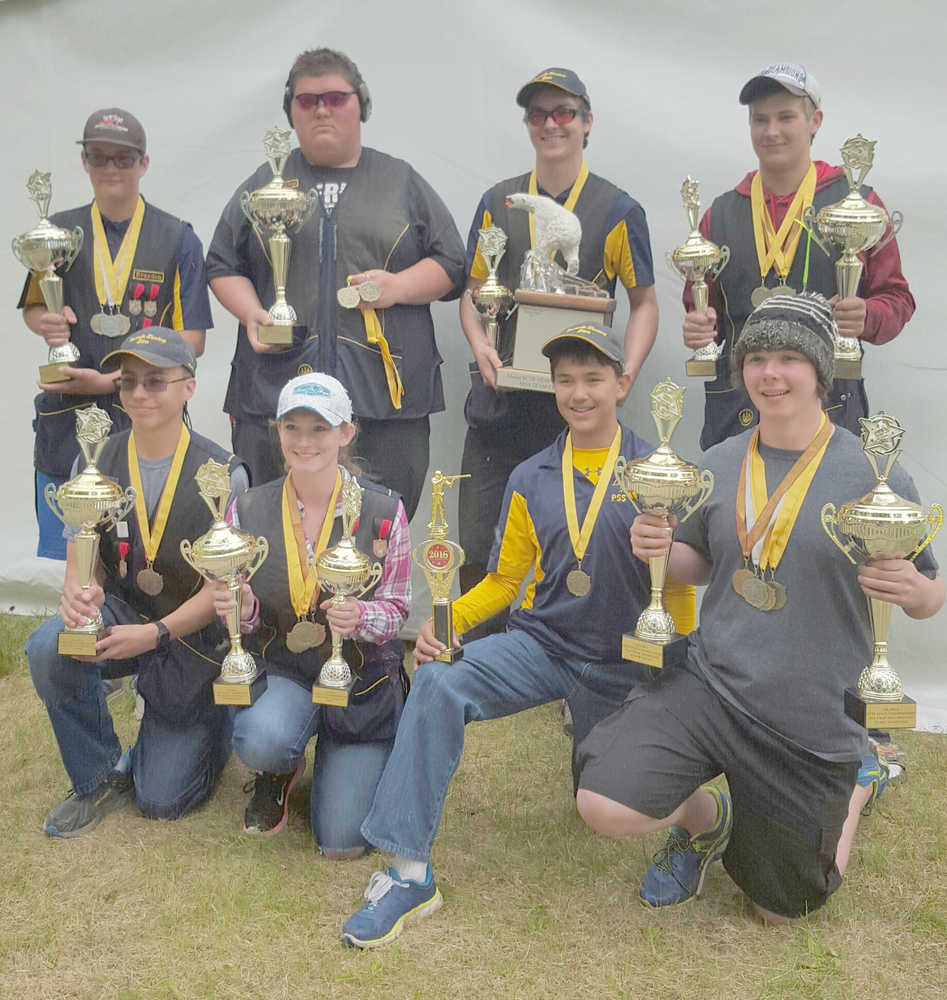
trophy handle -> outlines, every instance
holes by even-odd
[[[705,277],[715,281],[727,265],[730,259],[731,254],[729,246],[724,245],[719,248],[721,256],[717,263],[706,273]]]
[[[55,483],[47,483],[44,492],[45,499],[48,505],[56,517],[65,525],[67,523],[64,516],[56,503],[56,496],[58,492],[58,488]]]
[[[84,232],[81,227],[77,226],[72,231],[74,242],[64,260],[63,265],[63,270],[68,272],[81,250],[84,243]]]
[[[307,201],[305,207],[300,213],[294,225],[294,231],[298,231],[313,214],[318,206],[319,202],[319,196],[318,191],[314,188],[310,188],[307,193]]]
[[[126,517],[134,507],[136,497],[135,488],[128,486],[121,500],[111,509],[107,513],[106,517],[102,523],[104,528],[108,530],[118,522]]]
[[[853,549],[857,549],[854,541],[850,540],[848,544],[843,544],[836,532],[836,527],[838,519],[835,504],[828,503],[823,506],[821,513],[821,519],[824,530],[830,538],[836,545],[846,556],[853,565],[857,564],[851,553]]]
[[[191,544],[189,540],[185,539],[180,542],[180,551],[182,556],[189,566],[203,578],[208,579],[195,563],[192,557]]]
[[[687,280],[681,272],[677,268],[673,261],[672,255],[672,251],[666,251],[665,256],[665,262],[668,268],[675,277],[686,281]]]
[[[888,235],[872,249],[871,256],[874,256],[889,243],[894,239],[901,229],[903,222],[903,213],[899,211],[895,211],[889,214],[889,225],[890,227]]]
[[[686,502],[683,507],[683,516],[678,517],[678,524],[684,523],[698,508],[704,504],[712,492],[714,485],[714,477],[710,470],[704,469],[701,472],[698,482],[700,486],[700,491],[691,502]]]
[[[256,549],[254,559],[246,571],[243,577],[244,582],[248,582],[266,559],[268,555],[268,540],[263,536],[258,536],[255,541]]]
[[[629,493],[625,487],[624,480],[624,476],[628,463],[624,456],[619,455],[616,461],[613,477],[614,484],[619,488],[639,514],[643,511],[637,502],[637,495]]]
[[[932,504],[929,510],[927,518],[928,522],[928,532],[926,536],[914,550],[906,557],[909,561],[913,561],[932,541],[939,532],[942,526],[944,517],[943,508],[938,504]]]
[[[358,599],[378,583],[382,575],[383,571],[381,564],[377,562],[372,565],[369,578],[364,587],[359,592],[350,595]]]
[[[813,206],[809,205],[805,209],[802,217],[802,221],[811,238],[822,250],[827,256],[831,256],[829,249],[819,236],[815,223],[816,213]]]

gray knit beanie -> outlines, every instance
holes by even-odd
[[[825,297],[816,292],[804,292],[799,294],[777,293],[764,300],[748,317],[736,343],[731,371],[731,383],[737,387],[743,386],[742,371],[744,357],[753,350],[772,351],[787,349],[798,351],[810,360],[816,371],[820,391],[824,398],[831,388],[834,376],[834,361],[835,343],[838,333],[833,311]]]

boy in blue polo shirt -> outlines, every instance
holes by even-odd
[[[433,636],[431,621],[422,628],[414,652],[419,666],[392,752],[361,830],[367,841],[395,856],[386,872],[375,872],[365,893],[366,905],[345,923],[342,940],[356,947],[375,947],[395,939],[406,921],[435,911],[442,901],[428,860],[451,778],[462,755],[466,723],[502,717],[555,700],[566,698],[573,710],[576,745],[597,721],[616,709],[634,684],[645,681],[645,669],[621,660],[621,634],[632,629],[649,596],[649,572],[630,554],[629,530],[636,511],[611,479],[619,454],[629,460],[647,455],[652,448],[619,423],[616,410],[630,388],[630,376],[623,372],[623,345],[614,333],[588,324],[568,328],[547,342],[543,349],[550,362],[557,406],[569,426],[553,444],[515,468],[507,485],[495,544],[485,579],[453,604],[455,625],[462,633],[515,601],[524,580],[533,573],[521,606],[510,615],[509,630],[464,645],[464,658],[453,664],[430,662],[443,647]],[[682,626],[681,606],[694,605],[690,594],[670,606]]]

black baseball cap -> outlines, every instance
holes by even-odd
[[[521,87],[516,95],[516,101],[519,106],[526,108],[534,91],[542,87],[551,87],[559,89],[580,99],[590,108],[590,100],[585,85],[574,71],[560,67],[552,67],[540,72]]]
[[[120,365],[122,356],[134,357],[152,366],[160,368],[169,368],[179,366],[186,368],[193,376],[196,372],[196,357],[192,346],[176,331],[165,327],[153,326],[132,334],[125,338],[120,347],[106,355],[102,360],[101,367],[105,370],[113,370]]]
[[[622,342],[613,329],[607,329],[591,323],[584,323],[571,326],[548,339],[542,346],[542,352],[546,357],[550,357],[550,348],[557,343],[568,340],[576,340],[584,342],[590,345],[611,361],[624,365],[624,348]]]

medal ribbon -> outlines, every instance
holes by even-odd
[[[777,567],[787,546],[797,517],[812,481],[824,455],[834,428],[823,412],[819,427],[811,442],[780,483],[772,496],[767,497],[764,463],[758,452],[759,429],[754,431],[744,456],[739,477],[736,500],[736,525],[742,553],[747,561],[752,557],[761,570]],[[751,489],[748,495],[746,485],[748,464],[751,468]],[[753,512],[757,509],[762,509],[757,518]],[[748,531],[747,526],[752,520],[752,529]]]
[[[97,298],[102,307],[119,303],[123,300],[140,234],[145,208],[144,200],[139,195],[136,207],[115,259],[112,259],[98,206],[93,202],[91,212],[94,252],[100,268],[94,274]]]
[[[583,161],[579,173],[563,206],[569,211],[573,211],[580,194],[589,175],[589,170],[584,160]],[[530,174],[529,181],[528,193],[532,195],[538,195],[538,185],[535,167]],[[530,212],[528,216],[529,221],[530,247],[535,245],[535,223],[534,214]]]
[[[619,453],[621,441],[621,426],[616,431],[597,482],[581,528],[579,530],[574,485],[573,453],[571,433],[567,435],[563,452],[561,465],[564,502],[567,524],[571,542],[577,561],[581,564],[605,496],[611,481]]]
[[[133,429],[129,434],[127,442],[127,458],[131,484],[135,491],[135,509],[138,526],[144,549],[146,560],[149,567],[153,564],[165,530],[190,438],[189,430],[182,424],[181,432],[168,475],[156,510],[153,530],[149,524],[138,461],[138,457]]]
[[[318,586],[315,559],[327,546],[335,518],[336,504],[342,481],[342,474],[339,468],[316,546],[313,561],[309,563],[305,537],[300,516],[298,499],[290,474],[286,476],[282,493],[282,524],[287,563],[288,580],[292,604],[298,618],[302,619],[309,611]],[[308,569],[304,577],[302,568],[305,564]]]
[[[375,309],[365,305],[361,310],[363,317],[367,342],[378,347],[381,354],[387,386],[392,404],[395,410],[401,410],[401,400],[404,394],[404,389],[401,378],[391,354],[389,345],[385,337]],[[347,283],[351,283],[352,276],[348,276]]]
[[[774,231],[772,220],[765,202],[762,181],[758,170],[751,181],[751,207],[754,236],[761,277],[763,282],[774,265],[783,284],[791,268],[803,228],[797,221],[801,221],[805,209],[812,204],[816,183],[816,167],[810,162],[810,167],[797,190],[778,231]]]

